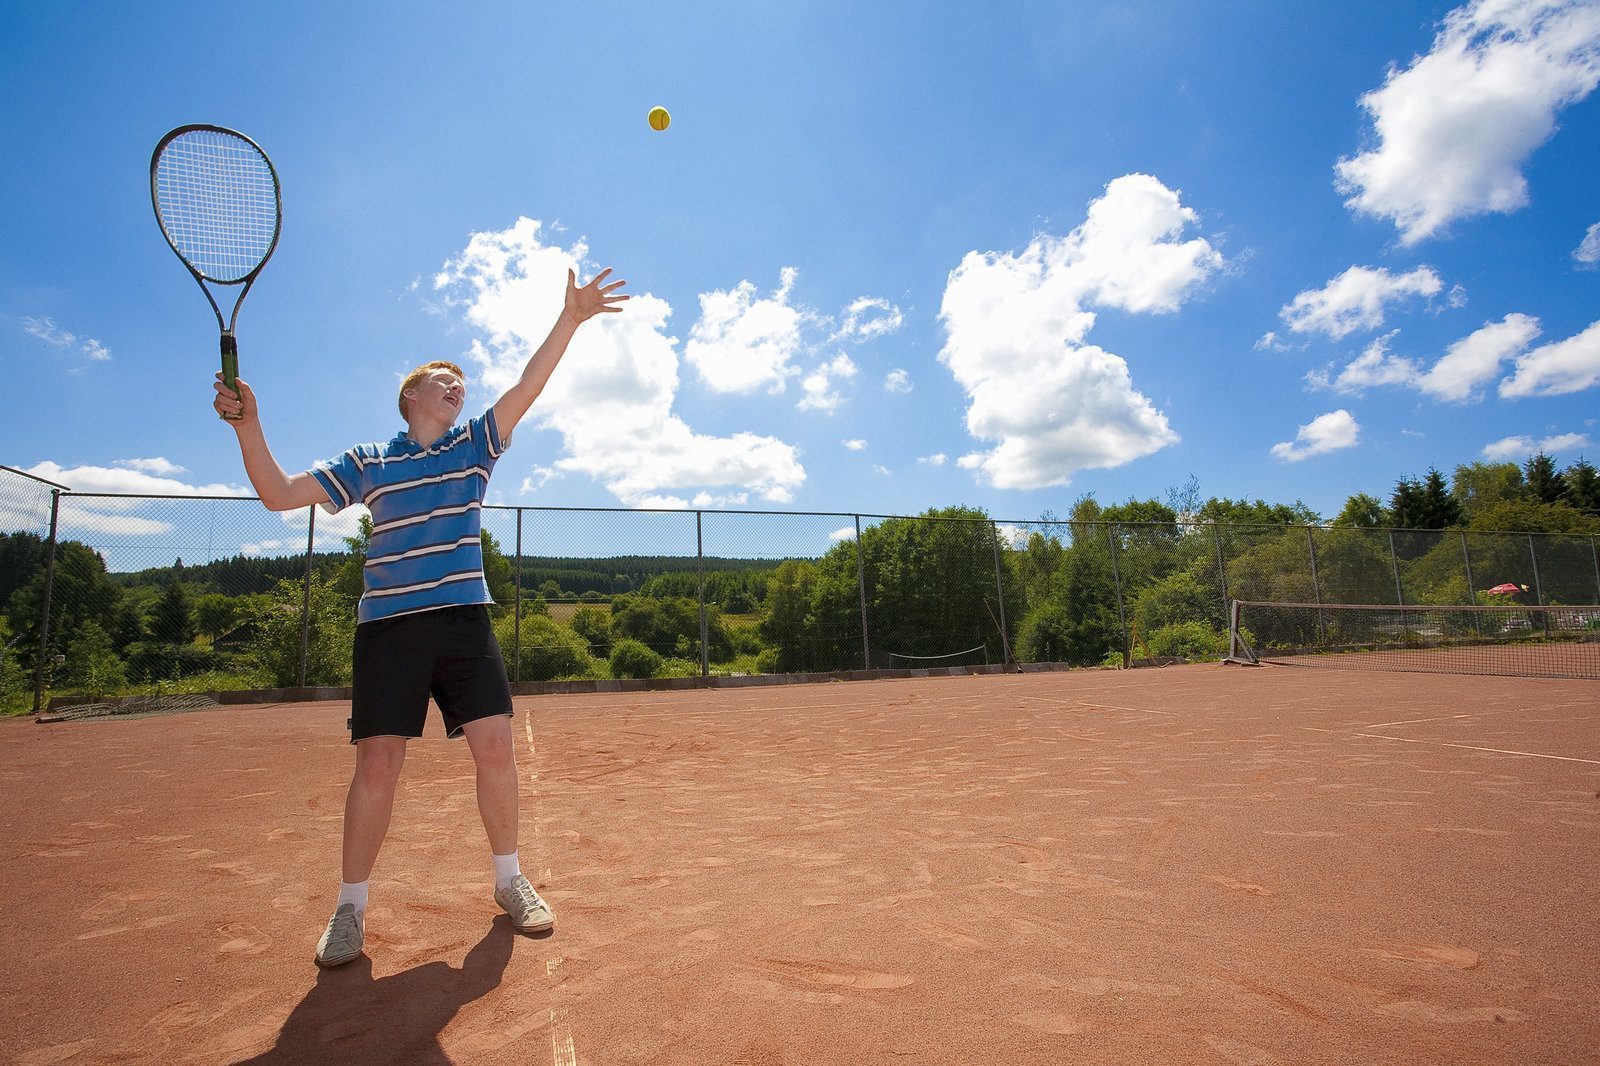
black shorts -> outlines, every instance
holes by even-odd
[[[358,624],[354,642],[353,712],[350,721],[351,743],[377,736],[421,737],[430,694],[439,706],[448,737],[460,737],[466,723],[482,718],[514,714],[504,664],[491,626],[486,605],[444,607]]]

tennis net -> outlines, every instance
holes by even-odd
[[[1229,661],[1254,665],[1263,662],[1332,668],[1585,679],[1600,680],[1600,606],[1392,606],[1234,601],[1231,608]]]

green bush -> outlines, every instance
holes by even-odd
[[[520,681],[545,681],[592,676],[597,673],[599,664],[589,652],[587,643],[583,637],[545,615],[524,615],[522,622],[520,645],[516,639],[515,618],[509,615],[495,625],[495,633],[507,665],[508,676]]]
[[[1158,628],[1147,637],[1146,646],[1153,657],[1179,657],[1191,660],[1207,660],[1220,658],[1227,650],[1228,639],[1226,634],[1219,633],[1203,622],[1190,621],[1174,623]]]
[[[610,658],[610,668],[614,677],[639,679],[657,676],[663,665],[663,658],[641,642],[627,637],[615,642]]]

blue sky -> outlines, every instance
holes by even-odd
[[[1196,476],[1201,494],[1303,502],[1330,518],[1354,491],[1386,496],[1398,477],[1547,447],[1561,463],[1596,454],[1600,336],[1600,4],[1490,0],[1467,4],[910,3],[7,5],[0,11],[0,196],[0,357],[11,401],[0,461],[87,490],[247,492],[233,437],[208,406],[217,335],[205,301],[159,236],[148,202],[148,153],[167,128],[197,120],[240,128],[266,147],[284,180],[284,237],[240,315],[241,374],[258,390],[269,441],[290,472],[400,428],[394,399],[400,375],[427,358],[456,359],[470,371],[473,406],[490,404],[549,328],[568,264],[614,266],[635,297],[625,314],[585,326],[494,475],[490,502],[912,513],[965,502],[1011,520],[1067,511],[1075,498],[1158,498]],[[644,118],[656,103],[672,110],[672,128],[654,133]]]

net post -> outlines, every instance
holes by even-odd
[[[1600,603],[1600,547],[1597,547],[1597,537],[1591,533],[1589,538],[1591,546],[1591,553],[1595,576],[1596,584],[1596,603]]]
[[[308,507],[308,536],[306,550],[306,563],[303,582],[303,595],[298,673],[298,684],[302,687],[306,686],[307,680],[309,641],[309,618],[314,541],[316,504]]]
[[[1122,637],[1122,650],[1123,669],[1131,667],[1131,654],[1123,591],[1118,562],[1117,539],[1113,534],[1114,523],[1107,523],[1106,526],[1118,606],[1119,620]]]
[[[1243,637],[1241,627],[1241,603],[1236,600],[1229,600],[1229,652],[1223,662],[1239,665],[1260,666],[1260,662]]]
[[[698,595],[700,646],[700,675],[703,680],[709,676],[708,619],[705,591],[704,556],[703,551],[703,512],[698,509],[695,513],[696,520]]]
[[[1000,552],[999,547],[1000,538],[997,524],[990,520],[990,525],[994,555],[995,572],[999,613],[1000,634],[1004,659],[1002,665],[1008,667],[1011,661],[1003,587]],[[985,665],[988,665],[987,645],[985,642]]]
[[[35,666],[33,713],[37,714],[42,710],[45,685],[45,675],[49,643],[49,626],[56,556],[59,509],[60,489],[52,488],[51,513],[45,577],[41,600],[39,638]]]
[[[1527,533],[1527,539],[1534,582],[1535,606],[1544,606],[1540,575],[1533,533]]]
[[[512,679],[514,683],[520,683],[520,667],[521,663],[520,644],[522,615],[523,539],[523,507],[519,506],[516,509],[516,538],[514,580],[514,611]]]
[[[858,592],[862,626],[863,669],[870,669],[870,649],[868,633],[868,614],[864,575],[864,555],[862,543],[860,514],[853,515],[855,530],[856,557],[858,574]]]
[[[1322,609],[1322,602],[1313,527],[1308,525],[1306,529],[1314,598],[1318,608],[1317,617],[1318,636],[1321,641],[1326,641],[1325,621]]]
[[[1391,565],[1395,587],[1396,596],[1395,605],[1404,606],[1404,598],[1398,561],[1394,538],[1394,531],[1391,527],[1387,532],[1389,551],[1391,558]]]

